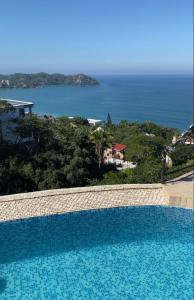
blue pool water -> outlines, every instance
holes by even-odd
[[[105,120],[109,111],[114,122],[119,122],[120,120],[137,121],[144,121],[149,120],[162,125],[172,127],[176,127],[183,131],[193,122],[193,80],[192,76],[126,76],[97,76],[101,85],[95,86],[82,87],[76,86],[52,86],[43,88],[17,89],[0,89],[0,97],[33,101],[35,105],[33,111],[39,114],[48,114],[58,116],[62,115],[71,116],[80,116],[88,118],[93,118]]]
[[[192,273],[193,269],[192,258],[192,211],[183,209],[159,207],[129,207],[72,213],[24,220],[0,223],[0,299],[37,300],[56,300],[73,299],[93,300],[163,299],[192,299]]]

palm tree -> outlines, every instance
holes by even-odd
[[[99,127],[98,128],[90,133],[90,139],[91,143],[95,144],[97,159],[98,157],[98,165],[100,169],[103,159],[104,148],[109,146],[112,139],[112,135],[108,132],[103,129],[104,128]]]

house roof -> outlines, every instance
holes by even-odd
[[[102,121],[103,120],[91,119],[87,119],[90,124],[93,123],[101,123]]]
[[[26,107],[33,106],[33,103],[31,102],[23,101],[8,99],[1,98],[0,101],[2,100],[6,101],[14,107]]]
[[[118,144],[114,144],[112,147],[113,150],[118,151],[122,151],[126,149],[126,146],[124,144],[120,144],[116,143]]]

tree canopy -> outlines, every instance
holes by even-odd
[[[32,115],[19,119],[15,132],[18,137],[16,144],[9,144],[4,141],[0,141],[0,195],[6,194],[58,188],[104,184],[131,183],[151,183],[160,181],[161,167],[161,155],[164,147],[170,144],[173,136],[177,131],[177,129],[166,128],[149,122],[141,123],[130,123],[124,120],[118,124],[109,125],[105,123],[101,128],[92,128],[86,119],[79,118],[79,117],[71,119],[64,117],[41,116]],[[126,145],[125,155],[127,160],[137,162],[137,168],[119,171],[113,166],[103,164],[103,151],[106,147],[110,147],[114,143],[121,143]],[[193,157],[192,150],[188,145],[181,145],[174,150],[171,156],[174,165],[186,162]],[[25,142],[26,136],[33,136],[33,142]]]

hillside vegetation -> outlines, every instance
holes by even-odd
[[[42,72],[43,73],[25,74],[17,73],[9,75],[0,75],[0,88],[27,88],[40,87],[54,85],[94,85],[99,84],[97,80],[89,76],[82,74],[73,75],[53,74],[44,73]]]
[[[17,129],[18,143],[13,145],[5,142],[0,142],[0,195],[6,194],[58,188],[105,184],[130,183],[146,183],[159,182],[161,174],[161,153],[165,146],[170,144],[173,136],[177,131],[176,129],[166,128],[159,126],[149,122],[141,123],[130,123],[126,121],[121,122],[117,125],[104,124],[103,145],[107,145],[106,137],[111,137],[111,142],[123,143],[127,146],[126,153],[126,159],[137,162],[137,167],[134,169],[129,169],[122,171],[117,171],[113,165],[104,165],[103,162],[99,165],[98,154],[98,145],[95,140],[94,129],[89,125],[87,120],[79,118],[69,119],[65,117],[54,118],[45,116],[43,117],[33,115],[24,118],[19,121]],[[192,158],[193,148],[187,145],[178,147],[173,153],[173,158],[175,165],[180,163],[185,164],[188,160]],[[22,139],[27,136],[31,136],[33,132],[34,144],[23,144]]]

